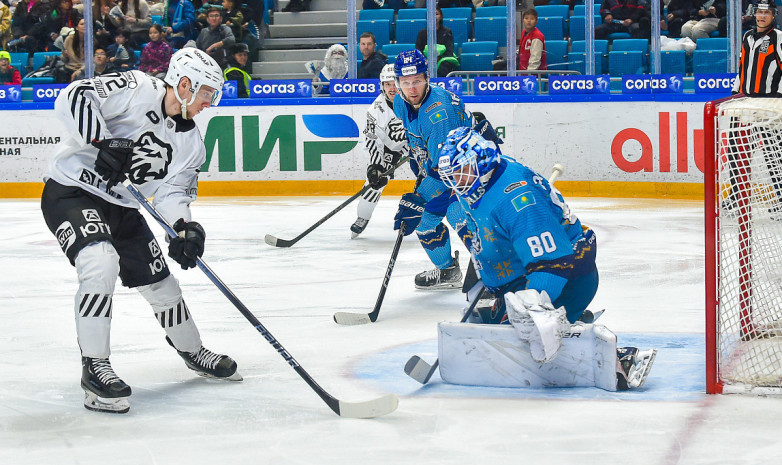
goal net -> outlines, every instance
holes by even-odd
[[[707,393],[742,392],[761,394],[782,394],[782,99],[732,97],[706,104],[704,115],[705,154],[706,260],[706,329]]]

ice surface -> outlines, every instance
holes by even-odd
[[[196,377],[167,344],[149,306],[137,293],[119,286],[114,301],[112,360],[116,372],[133,387],[130,413],[121,416],[84,410],[79,382],[80,362],[73,320],[73,296],[77,287],[75,274],[43,222],[37,201],[0,200],[0,290],[2,325],[0,332],[0,464],[481,464],[741,464],[782,463],[779,419],[782,414],[782,399],[703,394],[703,217],[700,202],[659,200],[570,199],[571,208],[597,232],[600,288],[591,309],[607,309],[600,322],[616,333],[620,343],[659,347],[658,359],[642,391],[612,394],[598,389],[518,390],[445,385],[437,375],[424,387],[402,373],[405,361],[416,353],[431,363],[436,356],[436,322],[460,319],[461,294],[414,290],[413,276],[431,265],[414,237],[405,239],[377,323],[340,327],[331,319],[334,311],[371,312],[396,234],[390,228],[397,198],[383,198],[364,234],[351,242],[349,228],[356,216],[351,205],[288,250],[264,244],[265,233],[291,239],[338,205],[345,198],[201,199],[194,204],[194,217],[204,225],[208,235],[205,260],[302,366],[333,396],[355,402],[394,392],[401,397],[397,412],[374,420],[341,419],[333,413],[199,270],[174,270],[207,348],[234,356],[245,379],[242,383],[225,383]],[[163,232],[149,220],[160,239]]]

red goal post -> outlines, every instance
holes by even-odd
[[[750,98],[738,95],[706,103],[704,110],[705,235],[706,351],[706,389],[708,393],[782,394],[782,98]]]

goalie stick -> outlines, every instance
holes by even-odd
[[[402,241],[405,235],[406,228],[406,224],[402,223],[399,228],[398,234],[392,252],[375,306],[372,312],[366,314],[362,313],[340,312],[336,312],[333,316],[335,322],[342,325],[358,325],[362,324],[373,323],[377,320],[384,296],[388,287],[397,256],[401,247]],[[424,176],[418,176],[413,191],[415,191],[423,180]]]
[[[404,371],[407,375],[422,384],[428,383],[432,376],[439,366],[439,358],[431,365],[417,355],[413,355],[405,364]],[[461,319],[459,323],[463,323],[469,318],[477,303],[485,292],[485,287],[483,287]],[[552,174],[549,179],[549,183],[553,184],[558,177],[564,172],[564,166],[558,163],[552,167]],[[592,322],[603,313],[601,311],[592,317]]]
[[[281,344],[217,276],[202,259],[198,258],[196,262],[198,266],[215,285],[283,358],[336,414],[342,417],[353,418],[375,418],[392,412],[398,407],[398,399],[396,395],[389,394],[379,398],[361,402],[348,402],[339,400],[332,396],[321,387],[288,352]],[[177,233],[161,214],[148,201],[129,180],[125,179],[123,184],[142,206],[160,225],[170,237],[176,237]]]
[[[266,243],[272,246],[284,248],[290,247],[325,222],[367,191],[371,187],[367,184],[360,190],[314,224],[294,238],[289,240],[278,238],[270,234],[266,234],[264,239]],[[394,171],[408,160],[410,156],[405,156],[396,164],[380,175],[384,177],[390,176]]]

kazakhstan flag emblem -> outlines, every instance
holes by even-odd
[[[448,119],[448,116],[446,111],[442,110],[436,112],[429,116],[429,118],[432,124],[435,124],[441,121]]]
[[[518,213],[528,206],[535,205],[536,203],[531,191],[526,191],[513,198],[511,202]]]

